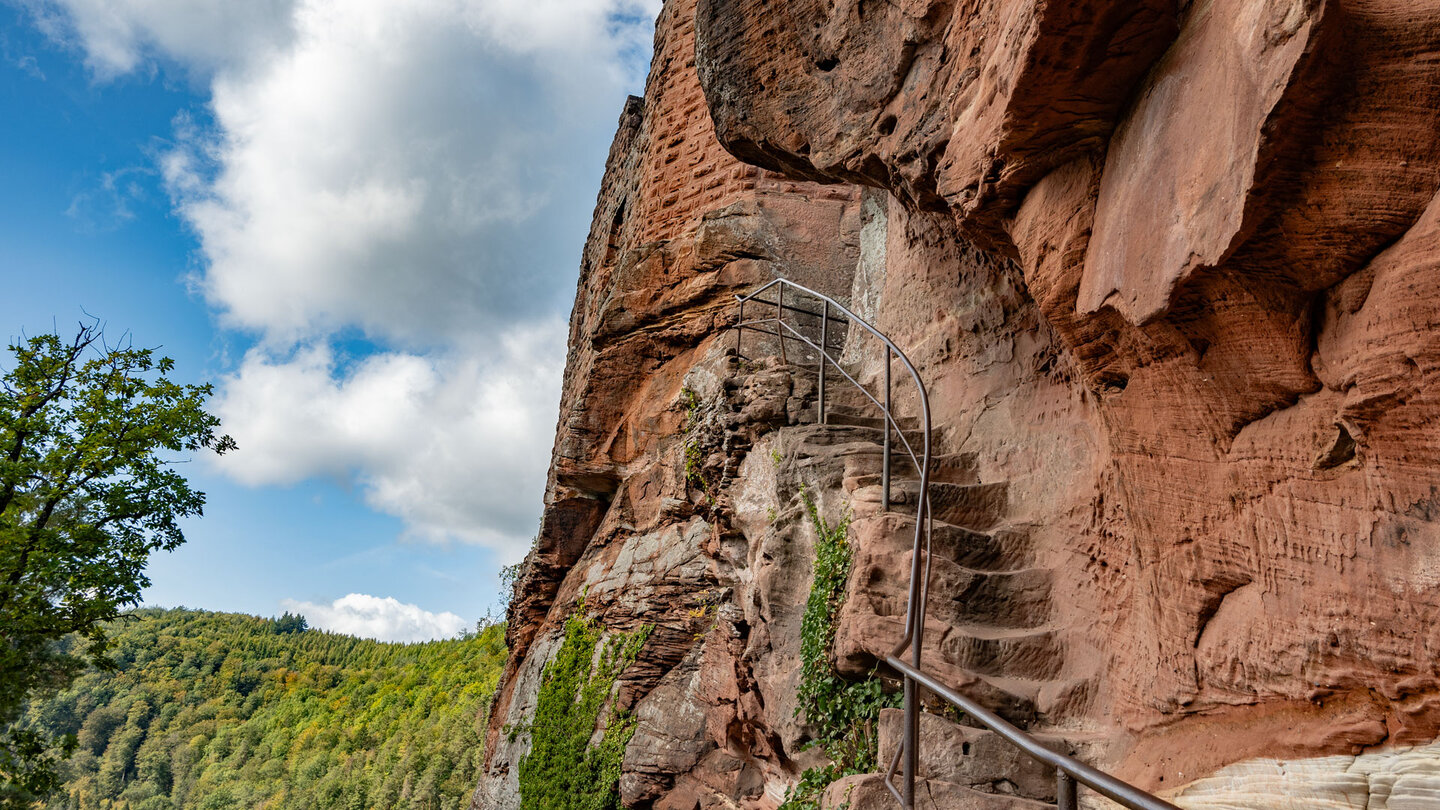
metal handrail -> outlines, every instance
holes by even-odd
[[[885,425],[882,455],[882,512],[889,510],[892,427],[920,475],[920,481],[904,637],[885,661],[904,677],[904,736],[884,776],[884,784],[906,810],[913,808],[918,761],[919,687],[929,689],[1036,760],[1055,769],[1057,806],[1061,810],[1077,810],[1077,784],[1082,784],[1131,810],[1180,810],[1177,806],[1079,761],[1046,748],[1034,738],[976,702],[940,683],[921,669],[924,627],[931,565],[932,518],[929,485],[931,453],[931,418],[927,391],[914,365],[886,335],[830,297],[785,279],[777,279],[744,296],[738,295],[735,356],[742,360],[741,336],[748,329],[776,337],[783,363],[786,340],[797,340],[818,352],[818,412],[821,425],[827,422],[825,397],[827,361],[881,411]],[[886,346],[884,402],[876,398],[830,356],[828,332],[831,306],[851,323],[862,327]],[[918,455],[894,416],[891,406],[892,353],[905,366],[917,388],[922,421],[922,450]],[[822,319],[819,345],[783,320],[786,310]],[[785,304],[784,293],[787,288],[821,301],[820,313]],[[745,303],[753,301],[774,308],[774,316],[746,322],[744,318]],[[903,753],[903,789],[897,790],[892,780]],[[776,301],[765,301],[758,296],[776,287]],[[767,323],[776,324],[773,332],[758,327]],[[899,658],[909,650],[911,663]]]
[[[735,295],[739,307],[738,324],[743,327],[755,323],[774,322],[778,328],[772,334],[779,339],[782,362],[785,339],[799,340],[817,351],[820,356],[819,414],[821,423],[825,423],[824,382],[827,359],[850,382],[881,410],[886,426],[882,454],[882,511],[888,511],[891,452],[890,433],[892,427],[905,447],[907,454],[920,473],[920,494],[912,561],[911,605],[907,613],[905,636],[891,654],[898,656],[910,648],[918,631],[914,608],[924,597],[922,583],[928,579],[929,466],[931,453],[931,418],[927,391],[916,368],[900,348],[876,328],[830,297],[784,278],[770,281],[747,295]],[[828,320],[830,307],[881,341],[886,347],[884,403],[880,402],[862,385],[847,373],[824,347],[828,345]],[[918,395],[922,421],[922,452],[918,457],[893,414],[891,407],[891,353],[905,366],[915,384]],[[784,291],[787,287],[819,300],[822,304],[822,345],[818,346],[783,320],[783,312],[788,308],[784,302]],[[776,307],[772,318],[746,323],[744,319],[744,304],[755,300]],[[776,300],[772,302],[757,298],[771,288],[777,288]],[[744,329],[736,329],[736,356],[741,357],[741,336]],[[921,577],[920,562],[922,551],[926,561],[925,576]],[[920,646],[915,645],[917,667]],[[927,542],[922,550],[922,540]]]
[[[971,699],[943,685],[931,676],[891,655],[885,660],[908,679],[916,681],[1005,739],[1033,759],[1054,768],[1057,775],[1057,807],[1072,808],[1076,807],[1075,784],[1083,784],[1123,806],[1135,810],[1181,810],[1174,805],[1117,778],[1068,756],[1047,748],[1025,732]]]

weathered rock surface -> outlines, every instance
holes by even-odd
[[[1174,0],[1078,0],[1059,4],[1031,0],[984,0],[966,3],[920,0],[899,3],[739,0],[699,0],[699,68],[721,140],[741,159],[795,176],[868,184],[889,189],[910,206],[934,210],[952,209],[973,236],[998,245],[1004,241],[1001,225],[1025,188],[1070,157],[1103,144],[1134,85],[1175,34]]]
[[[986,793],[962,786],[937,780],[917,780],[915,807],[919,810],[1041,810],[1054,805],[1017,797]],[[899,805],[878,775],[857,775],[843,778],[832,784],[826,791],[821,806],[827,810],[889,810]]]
[[[751,549],[723,497],[746,447],[733,445],[748,434],[717,429],[726,399],[722,328],[734,320],[733,293],[783,275],[841,295],[858,260],[859,190],[787,180],[735,161],[716,142],[694,72],[692,5],[670,1],[657,22],[656,51],[645,99],[632,98],[621,117],[582,262],[544,517],[508,613],[510,654],[487,733],[486,769],[473,805],[494,809],[519,806],[518,765],[530,746],[526,732],[545,662],[557,648],[564,621],[584,593],[585,610],[616,633],[650,623],[655,629],[633,665],[621,676],[616,699],[638,719],[619,788],[627,805],[688,808],[714,801],[774,803],[808,760],[798,749],[805,732],[793,718],[795,634],[783,628],[797,622],[808,584],[808,546],[783,544],[784,565],[771,561],[776,551]],[[789,424],[806,391],[781,370],[751,374],[744,390],[731,391],[740,425],[755,434]],[[697,463],[686,461],[690,444],[702,450]],[[710,483],[697,487],[692,472]]]
[[[855,561],[835,642],[836,667],[852,677],[868,673],[903,634],[915,470],[896,461],[893,510],[879,510],[876,416],[837,394],[835,424],[814,426],[814,377],[771,358],[776,346],[746,337],[751,364],[729,360],[732,294],[783,275],[845,301],[905,349],[929,388],[937,459],[935,559],[924,651],[927,669],[1074,752],[1129,779],[1192,807],[1431,807],[1440,719],[1440,107],[1440,0],[899,0],[668,0],[658,23],[651,81],[622,117],[582,265],[544,522],[509,616],[513,654],[492,717],[478,808],[517,807],[515,769],[528,743],[501,730],[523,725],[564,618],[584,591],[587,609],[617,632],[649,622],[657,629],[615,695],[639,720],[623,764],[621,799],[632,808],[773,808],[818,753],[804,748],[812,732],[795,712],[799,624],[810,581],[813,537],[798,496],[802,484],[831,516],[853,508]],[[1032,807],[1054,786],[983,732],[926,716],[923,803],[935,807]],[[894,802],[875,775],[832,784],[826,806],[889,807]],[[842,351],[847,370],[871,386],[883,378],[884,354],[856,330]],[[913,389],[897,375],[895,399],[910,431],[919,415]],[[881,727],[883,746],[893,746],[893,715]]]
[[[1432,745],[1354,756],[1332,756],[1296,762],[1261,760],[1236,764],[1186,786],[1171,799],[1186,810],[1287,810],[1291,808],[1314,810],[1416,810],[1440,806],[1440,746]]]
[[[1095,688],[1048,719],[1111,734],[1114,748],[1099,755],[1148,787],[1172,785],[1249,756],[1305,757],[1432,740],[1440,729],[1440,685],[1436,672],[1440,527],[1430,506],[1440,488],[1432,378],[1440,303],[1428,286],[1440,257],[1432,211],[1440,179],[1440,4],[1426,0],[1195,0],[1170,9],[1114,1],[1096,8],[1126,9],[1128,22],[1109,40],[1083,22],[1002,35],[1065,4],[796,4],[756,26],[748,0],[701,0],[699,70],[722,141],[738,156],[795,175],[873,184],[891,192],[886,268],[875,321],[922,365],[945,451],[973,453],[980,481],[1008,483],[1008,524],[1030,526],[1028,555],[1048,576],[1049,621],[1021,645],[964,643],[965,671],[1039,661]],[[1006,61],[994,94],[1013,116],[999,131],[978,127],[954,79],[1005,49],[1057,53],[1069,43],[1089,43],[1094,60],[1058,80],[1026,82],[1033,61]],[[1031,127],[1059,134],[1041,158],[1006,159],[987,194],[964,195],[948,150],[1015,155],[1004,134]],[[1112,89],[1114,102],[1086,113],[1089,141],[1024,104],[1030,98],[1069,113],[1075,80]],[[878,636],[884,601],[842,633]],[[876,92],[898,64],[906,73],[896,92]],[[971,31],[979,47],[952,48]]]
[[[1264,197],[1283,176],[1283,166],[1302,154],[1332,77],[1342,24],[1336,3],[1301,0],[1201,0],[1192,7],[1180,36],[1142,84],[1137,101],[1111,139],[1097,201],[1094,228],[1076,305],[1084,314],[1109,304],[1134,323],[1148,322],[1167,309],[1178,286],[1200,269],[1216,267],[1253,231],[1265,207]]]

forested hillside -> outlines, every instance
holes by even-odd
[[[503,626],[492,626],[469,638],[420,644],[391,644],[305,629],[302,622],[196,611],[146,609],[113,624],[115,672],[89,671],[62,693],[29,706],[29,720],[56,734],[76,734],[79,748],[65,767],[68,783],[51,800],[49,808],[152,810],[244,808],[463,808],[468,802],[482,756],[483,715],[504,662]]]

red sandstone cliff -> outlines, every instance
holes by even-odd
[[[794,718],[795,625],[808,583],[810,540],[795,497],[802,483],[832,508],[855,505],[857,559],[836,644],[837,664],[858,675],[900,635],[894,519],[866,510],[867,443],[806,427],[807,382],[776,372],[738,385],[724,356],[730,294],[781,275],[852,301],[916,361],[928,384],[950,485],[968,499],[967,526],[934,589],[955,596],[928,656],[939,673],[1150,789],[1174,789],[1242,760],[1388,752],[1440,738],[1440,109],[1440,0],[1125,0],[934,2],[671,0],[659,19],[651,82],[622,118],[583,262],[544,526],[510,619],[513,654],[492,723],[478,808],[516,807],[514,767],[525,750],[499,730],[523,719],[561,622],[579,595],[617,632],[647,621],[658,627],[619,691],[641,720],[627,755],[621,795],[629,807],[774,807],[806,763],[806,728]],[[715,502],[686,484],[684,386],[735,412],[703,460]],[[1243,766],[1180,791],[1179,804],[1232,794],[1235,806],[1274,807]],[[1385,769],[1316,759],[1276,795],[1323,795],[1336,774]],[[1391,796],[1440,782],[1440,762],[1429,756]],[[1364,802],[1379,776],[1335,789]],[[862,377],[879,374],[873,357],[852,351]]]
[[[655,625],[639,661],[622,676],[621,701],[641,719],[621,787],[627,805],[647,805],[671,792],[732,794],[793,778],[794,769],[760,762],[730,750],[730,737],[767,737],[791,718],[756,716],[754,695],[736,682],[750,676],[732,654],[734,622],[715,622],[715,602],[737,599],[734,567],[716,562],[723,546],[734,548],[736,532],[701,492],[685,480],[686,387],[713,399],[724,362],[719,340],[733,308],[734,294],[776,277],[795,278],[836,293],[847,290],[859,247],[859,189],[792,181],[735,161],[716,141],[694,69],[693,2],[668,2],[657,22],[655,55],[644,99],[630,99],[611,151],[581,269],[543,523],[508,615],[511,654],[487,736],[487,772],[475,797],[478,808],[517,807],[517,764],[528,748],[524,735],[512,739],[501,730],[528,722],[544,663],[555,650],[564,621],[583,592],[589,612],[614,633]],[[703,460],[707,474],[717,482],[727,474],[724,453]],[[693,704],[694,712],[674,714],[677,702]],[[704,700],[695,682],[699,672],[706,681]]]

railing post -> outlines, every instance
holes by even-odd
[[[884,433],[882,463],[882,513],[889,510],[891,495],[891,429],[890,425],[891,413],[891,350],[886,346],[886,360],[884,366]]]
[[[828,355],[828,318],[829,304],[828,300],[823,300],[822,305],[821,336],[820,343],[821,349],[819,361],[818,394],[818,420],[821,425],[827,424],[826,403],[826,363]]]
[[[736,329],[735,352],[737,360],[737,368],[740,361],[743,356],[741,352],[741,344],[744,327],[744,298],[739,301],[737,324]]]
[[[1078,805],[1076,781],[1063,770],[1057,769],[1057,781],[1056,785],[1057,795],[1057,810],[1077,810]]]
[[[787,364],[785,345],[785,338],[783,332],[783,295],[785,286],[784,283],[777,285],[776,334],[779,345],[779,351],[780,359],[782,364]]]
[[[903,734],[902,803],[905,810],[914,809],[915,786],[918,758],[918,684],[911,678],[907,676],[904,682],[904,717]]]
[[[912,648],[912,661],[917,670],[922,669],[924,637],[928,598],[928,588],[930,536],[930,517],[928,511],[929,501],[923,492],[919,499],[916,515],[917,531],[925,531],[925,542],[920,565],[911,569],[923,571],[918,587],[912,587],[909,599],[915,605],[914,610]]]

